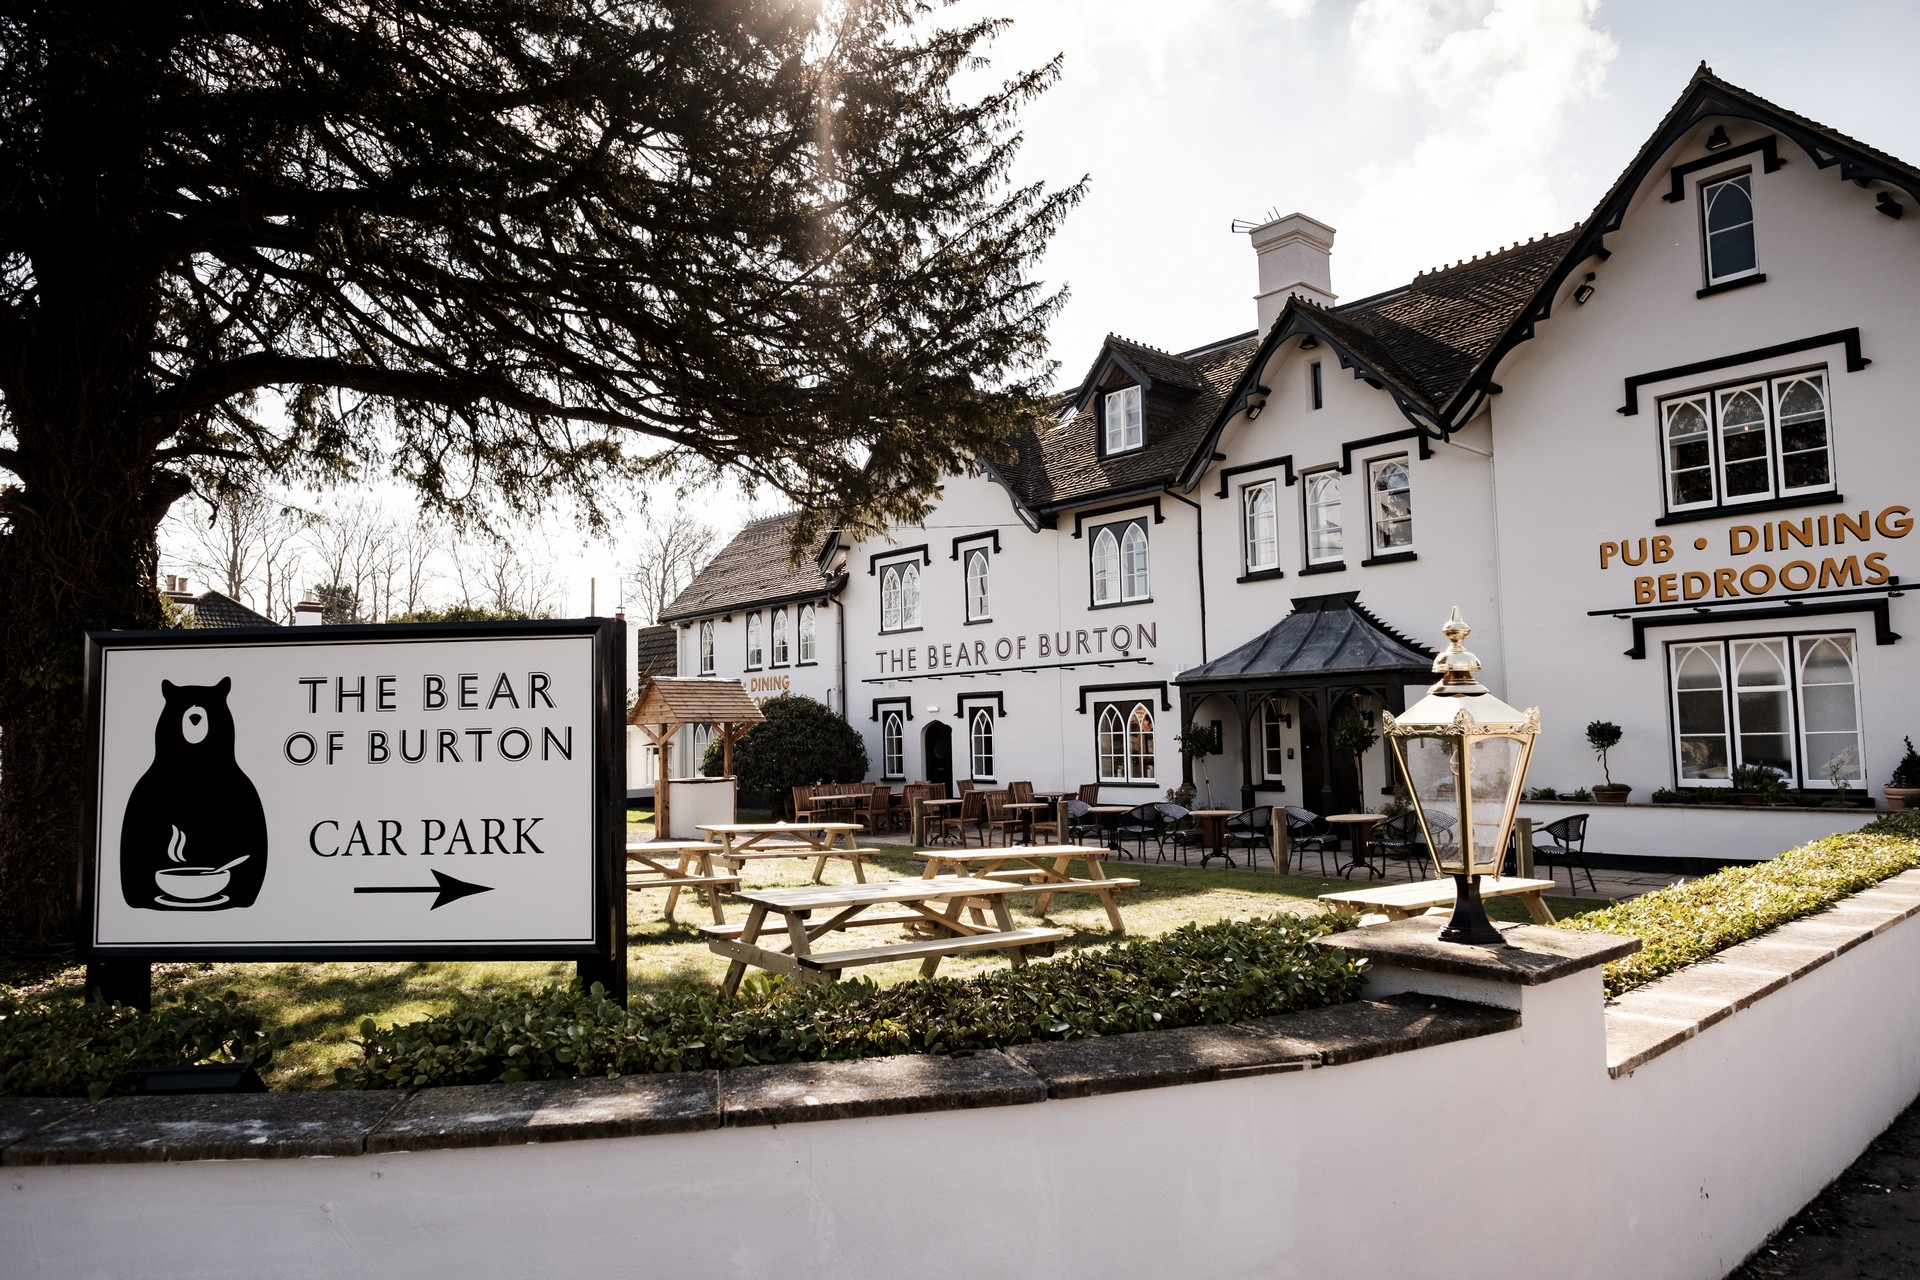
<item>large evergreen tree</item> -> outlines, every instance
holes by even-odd
[[[938,476],[995,447],[1038,402],[1045,322],[1059,302],[1029,271],[1077,191],[1011,185],[1018,110],[1051,80],[1053,67],[961,90],[996,24],[942,23],[938,6],[895,0],[15,0],[0,8],[0,413],[0,857],[0,927],[13,937],[60,938],[70,929],[80,832],[82,631],[158,623],[152,580],[157,522],[187,492],[244,491],[264,476],[309,481],[380,472],[403,478],[444,511],[483,501],[526,507],[561,489],[587,497],[610,482],[728,468],[792,498],[810,518],[859,528],[918,515]]]

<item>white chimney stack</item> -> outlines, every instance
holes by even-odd
[[[1336,230],[1302,213],[1291,213],[1254,228],[1248,233],[1259,262],[1259,291],[1256,296],[1259,328],[1264,335],[1284,308],[1289,297],[1296,296],[1326,307],[1337,301],[1331,288],[1330,257]]]
[[[293,609],[295,626],[321,625],[324,620],[324,605],[313,599],[310,593],[306,598],[294,604]]]

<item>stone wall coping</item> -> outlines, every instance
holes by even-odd
[[[1893,876],[1822,911],[1794,920],[1617,997],[1606,1006],[1608,1070],[1615,1079],[1628,1074],[1710,1027],[1814,971],[1844,953],[1920,913],[1920,869]]]
[[[1438,935],[1445,921],[1423,916],[1317,937],[1312,944],[1342,951],[1372,963],[1520,985],[1535,985],[1554,981],[1641,950],[1639,938],[1530,925],[1498,926],[1507,945],[1479,946],[1439,941]]]
[[[1407,993],[1244,1022],[1023,1045],[1001,1050],[748,1067],[603,1079],[439,1087],[413,1091],[327,1092],[76,1099],[0,1099],[0,1166],[23,1166],[331,1156],[505,1146],[1039,1103],[1277,1072],[1304,1072],[1516,1029],[1519,1013],[1440,997]]]

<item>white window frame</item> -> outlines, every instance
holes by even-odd
[[[1658,399],[1662,483],[1667,513],[1737,508],[1778,498],[1813,497],[1835,493],[1838,488],[1834,440],[1833,384],[1828,366],[1822,365],[1768,373],[1663,396]],[[1730,497],[1727,493],[1726,429],[1723,412],[1728,401],[1743,393],[1753,396],[1762,408],[1767,482],[1765,490]],[[1796,486],[1786,485],[1786,429],[1779,406],[1795,384],[1806,384],[1821,398],[1822,440],[1827,475],[1824,481]],[[1700,471],[1702,464],[1676,470],[1673,449],[1673,423],[1679,411],[1690,405],[1705,418],[1709,497],[1681,503],[1677,483],[1680,474]],[[1793,450],[1793,456],[1812,454],[1814,449]]]
[[[785,667],[791,665],[792,654],[788,610],[784,607],[773,609],[770,626],[770,665],[774,667]]]
[[[995,727],[992,709],[985,707],[975,707],[968,713],[968,739],[971,776],[976,781],[992,781],[995,776]]]
[[[881,759],[883,780],[899,780],[905,777],[904,752],[904,712],[897,708],[881,710]]]
[[[1285,712],[1278,697],[1268,697],[1261,705],[1261,774],[1264,781],[1277,781],[1282,778],[1285,758],[1285,744],[1283,732]]]
[[[966,550],[963,560],[964,566],[963,583],[965,595],[965,617],[968,622],[991,621],[990,570],[990,556],[985,547]]]
[[[1150,541],[1144,516],[1094,527],[1089,543],[1091,599],[1093,608],[1151,601]]]
[[[1155,780],[1155,726],[1153,709],[1147,699],[1097,703],[1095,707],[1096,748],[1096,770],[1102,784],[1152,784]]]
[[[882,633],[918,630],[921,626],[921,582],[920,565],[916,559],[886,564],[880,569],[881,587],[881,628]]]
[[[1411,458],[1406,453],[1373,459],[1367,463],[1367,485],[1369,512],[1369,534],[1372,556],[1408,554],[1416,550],[1414,518],[1411,497]],[[1383,507],[1394,491],[1381,489],[1379,478],[1388,468],[1398,467],[1404,483],[1400,491],[1404,496],[1405,516],[1383,513]],[[1383,540],[1382,525],[1396,520],[1404,523],[1406,534],[1405,542],[1389,545]]]
[[[1759,274],[1760,268],[1757,239],[1757,213],[1752,186],[1752,175],[1750,171],[1701,182],[1699,196],[1703,260],[1708,287],[1719,285]],[[1714,236],[1727,234],[1745,226],[1752,249],[1752,265],[1743,269],[1716,274],[1714,264]],[[1712,208],[1719,198],[1717,193],[1738,186],[1745,198],[1748,210],[1747,220],[1715,232],[1709,231]]]
[[[817,626],[815,605],[807,604],[800,607],[797,628],[797,665],[811,665],[817,662],[816,630]]]
[[[1345,557],[1344,534],[1341,517],[1340,473],[1333,467],[1302,474],[1298,479],[1303,491],[1302,508],[1305,560],[1309,566],[1342,563]],[[1323,516],[1329,509],[1332,514],[1331,520],[1319,526],[1324,531],[1330,531],[1334,545],[1330,551],[1323,549],[1316,554],[1315,548],[1316,516]]]
[[[698,636],[698,654],[699,674],[704,675],[712,675],[716,673],[715,623],[710,619],[699,623]]]
[[[1679,788],[1726,788],[1732,786],[1732,772],[1746,763],[1742,749],[1740,693],[1736,664],[1736,648],[1763,645],[1781,646],[1787,674],[1787,686],[1745,686],[1745,692],[1757,695],[1783,691],[1788,710],[1784,731],[1792,758],[1786,781],[1801,790],[1834,790],[1834,782],[1823,772],[1813,773],[1809,735],[1845,732],[1811,729],[1804,675],[1810,655],[1825,641],[1838,646],[1851,669],[1851,711],[1855,776],[1841,780],[1851,787],[1863,787],[1869,774],[1864,754],[1858,639],[1852,631],[1818,631],[1675,641],[1667,643],[1667,679],[1669,695],[1669,725],[1674,775]],[[1721,703],[1720,747],[1727,761],[1727,777],[1686,777],[1680,716],[1678,675],[1683,655],[1698,649],[1716,665]]]
[[[1107,393],[1104,398],[1103,417],[1103,454],[1114,455],[1138,450],[1144,446],[1143,397],[1141,386],[1135,385]]]
[[[1242,497],[1244,571],[1248,574],[1273,571],[1280,567],[1278,548],[1278,481],[1268,480],[1243,486]]]
[[[745,666],[747,670],[763,669],[765,662],[764,620],[758,610],[747,614],[745,629]]]

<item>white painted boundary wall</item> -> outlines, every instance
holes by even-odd
[[[1835,1174],[1920,1090],[1920,917],[1894,926],[1616,1080],[1607,1073],[1599,970],[1528,988],[1382,967],[1370,995],[1416,989],[1521,1002],[1521,1029],[1348,1065],[1035,1105],[489,1149],[326,1159],[8,1168],[0,1180],[9,1276],[261,1277],[953,1277],[1554,1277],[1717,1280]]]
[[[1698,858],[1767,857],[1838,832],[1855,830],[1883,814],[1863,809],[1840,809],[1630,804],[1615,805],[1592,802],[1528,802],[1521,803],[1519,815],[1534,820],[1536,831],[1551,821],[1576,813],[1589,814],[1586,844],[1589,852],[1631,856]],[[1536,835],[1536,847],[1552,847],[1546,836]]]

